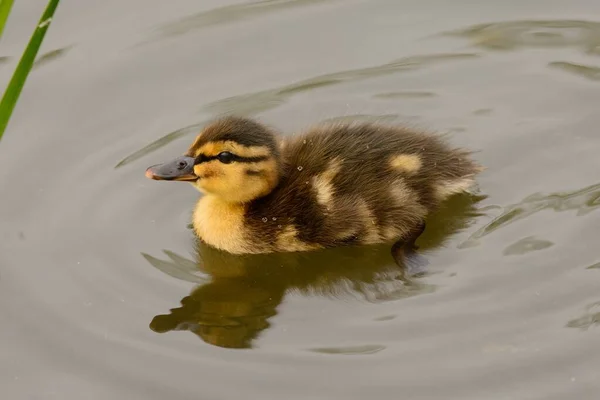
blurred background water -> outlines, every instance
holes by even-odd
[[[600,139],[600,3],[589,0],[467,1],[415,0],[322,0],[204,1],[110,0],[101,2],[62,0],[0,147],[0,386],[6,399],[230,399],[244,397],[263,399],[597,399],[600,388],[600,253],[596,247],[600,223]],[[432,218],[422,242],[430,263],[426,275],[409,279],[389,262],[387,249],[329,251],[321,256],[275,256],[264,259],[228,258],[205,249],[199,258],[187,224],[197,193],[186,185],[161,185],[144,178],[145,167],[183,152],[203,123],[227,112],[253,116],[288,133],[327,119],[376,120],[450,133],[452,143],[478,150],[475,158],[489,169],[479,177],[480,198],[456,197]],[[46,2],[16,1],[0,46],[0,82],[7,83]]]

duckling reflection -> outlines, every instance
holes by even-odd
[[[234,255],[197,242],[196,253],[197,258],[196,267],[208,276],[206,281],[181,300],[181,307],[171,309],[169,314],[155,316],[150,325],[151,330],[160,333],[185,330],[192,332],[207,343],[224,348],[251,348],[258,336],[270,326],[269,319],[278,313],[277,308],[287,294],[295,293],[307,296],[321,296],[334,299],[346,296],[358,297],[370,302],[388,301],[430,292],[436,288],[420,282],[411,269],[393,258],[388,244],[335,248],[310,252]],[[474,205],[485,197],[465,194],[453,197],[431,216],[427,223],[427,228],[417,241],[421,253],[441,247],[452,235],[466,228],[478,213]],[[188,269],[192,262],[169,253],[171,259],[178,263],[187,263]],[[159,265],[161,261],[147,255],[147,260],[163,271],[168,271]],[[177,278],[188,279],[179,274]]]

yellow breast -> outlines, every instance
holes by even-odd
[[[253,252],[253,249],[249,245],[245,236],[244,221],[244,217],[245,209],[243,205],[224,202],[216,197],[211,195],[205,195],[200,199],[195,208],[193,215],[193,223],[194,229],[199,238],[210,246],[235,254]]]

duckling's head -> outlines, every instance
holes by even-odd
[[[146,171],[146,176],[153,180],[189,181],[201,192],[219,197],[221,200],[232,203],[244,203],[266,195],[277,185],[280,177],[281,163],[279,150],[276,136],[266,127],[250,119],[235,117],[229,117],[213,122],[204,128],[184,155],[164,164],[149,167]]]

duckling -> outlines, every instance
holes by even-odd
[[[471,152],[450,146],[438,135],[372,123],[332,123],[319,125],[293,136],[281,136],[271,128],[249,118],[230,116],[213,121],[204,128],[184,155],[164,164],[151,166],[146,171],[146,177],[156,180],[189,182],[203,194],[193,210],[192,221],[194,232],[201,241],[212,247],[234,254],[250,254],[309,251],[341,246],[391,243],[394,255],[406,244],[415,249],[414,241],[424,230],[426,217],[443,201],[454,194],[467,191],[473,186],[475,177],[483,168],[471,159]]]

